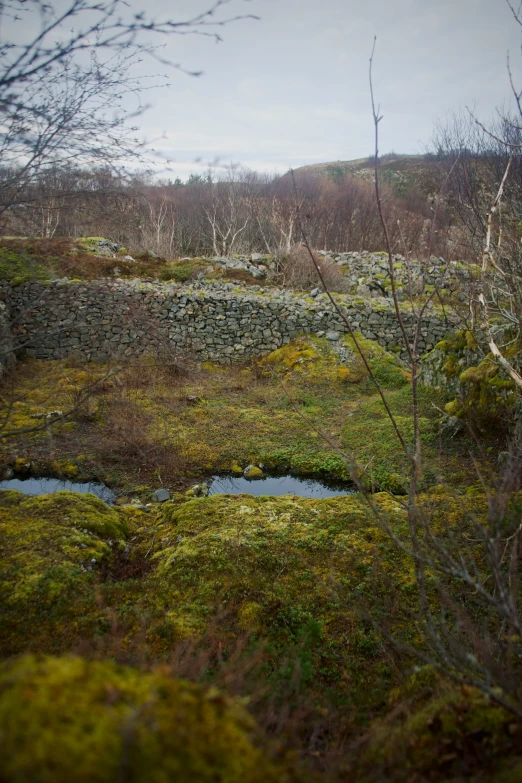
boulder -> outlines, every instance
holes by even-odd
[[[253,480],[258,480],[264,478],[264,474],[262,470],[257,466],[252,464],[246,467],[243,474],[246,479]]]
[[[170,500],[170,494],[168,490],[164,488],[162,488],[154,491],[152,498],[154,502],[164,502]]]

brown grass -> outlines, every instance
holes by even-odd
[[[108,277],[114,277],[114,268],[120,269],[119,276],[142,277],[156,278],[167,263],[162,259],[154,259],[146,255],[139,256],[134,263],[125,261],[119,257],[112,258],[95,254],[75,248],[75,240],[67,237],[48,239],[44,238],[16,239],[6,239],[1,241],[1,246],[26,256],[33,260],[53,274],[59,277],[78,278],[88,280],[93,280]]]

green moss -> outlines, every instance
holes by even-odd
[[[368,373],[351,337],[345,335],[342,339],[345,348],[349,348],[354,356],[347,365],[342,365],[338,355],[327,340],[310,336],[303,336],[274,351],[259,362],[259,367],[287,376],[299,376],[318,384],[339,383],[355,384],[365,380]],[[399,388],[408,383],[409,375],[397,358],[384,350],[378,343],[364,338],[357,332],[358,341],[363,350],[378,381],[386,388]]]
[[[441,376],[447,380],[446,385],[456,397],[446,405],[446,411],[449,415],[469,419],[481,428],[502,425],[511,418],[519,403],[515,384],[490,352],[483,359],[473,332],[461,330],[438,343],[433,352],[429,354],[428,359],[435,371],[435,377]],[[522,344],[520,340],[513,340],[503,349],[506,357],[518,369],[522,352]],[[444,385],[444,381],[438,380],[439,385]]]
[[[388,681],[382,670],[382,653],[362,620],[356,605],[365,595],[378,615],[384,611],[388,589],[372,570],[378,559],[391,557],[387,568],[398,582],[411,579],[409,563],[390,545],[361,497],[350,496],[318,500],[290,497],[215,496],[162,507],[156,535],[156,569],[149,577],[143,591],[143,609],[153,619],[147,635],[155,650],[169,650],[176,640],[193,635],[202,636],[217,614],[223,639],[239,638],[246,628],[269,641],[274,655],[274,666],[295,647],[306,645],[308,679],[321,679],[337,687],[342,667],[351,666],[350,699],[379,703]],[[399,528],[405,523],[399,505],[382,494],[375,500]],[[393,620],[400,629],[401,607]]]
[[[410,374],[397,357],[388,352],[377,343],[364,337],[356,331],[355,336],[359,345],[368,361],[372,371],[378,382],[384,389],[397,389],[410,384]],[[354,360],[351,371],[358,381],[367,379],[369,374],[357,349],[353,338],[347,335],[342,338],[345,346],[350,348],[354,356]]]
[[[472,688],[456,688],[428,669],[427,676],[416,676],[406,686],[410,701],[409,707],[397,709],[385,723],[376,723],[371,730],[368,744],[363,754],[359,779],[364,782],[388,779],[387,771],[393,770],[393,781],[410,781],[412,776],[436,781],[459,780],[478,780],[490,783],[520,781],[522,773],[522,759],[517,738],[521,727],[513,721],[512,715]]]
[[[154,569],[131,602],[138,616],[148,617],[147,641],[156,655],[169,655],[174,644],[188,637],[202,638],[217,623],[222,644],[231,645],[247,631],[270,652],[269,670],[276,671],[288,656],[306,651],[307,682],[333,688],[354,706],[354,714],[383,704],[390,686],[388,652],[364,616],[368,611],[376,624],[383,624],[399,640],[411,645],[422,645],[422,637],[410,617],[418,611],[413,562],[394,546],[363,499],[357,495],[316,500],[292,497],[215,496],[162,506],[155,529]],[[440,491],[426,499],[435,534],[443,535],[466,526],[467,503],[479,517],[487,511],[484,495],[456,499]],[[375,494],[375,504],[399,537],[408,537],[405,509],[387,493]],[[124,593],[115,587],[108,602],[118,607]],[[342,679],[345,671],[351,673],[348,680]]]
[[[112,538],[123,539],[127,533],[125,521],[118,515],[116,511],[94,495],[87,493],[83,494],[66,491],[61,491],[53,494],[34,497],[26,495],[20,505],[20,510],[32,518],[38,518],[54,523],[81,527],[102,538]],[[1,491],[0,493],[0,509],[1,507]]]
[[[376,481],[376,486],[403,494],[409,473],[408,460],[401,447],[393,425],[380,398],[374,397],[360,403],[347,421],[342,431],[341,442],[346,452],[355,455],[359,464],[368,466],[368,474]],[[418,395],[419,405],[419,426],[424,455],[424,468],[441,469],[439,451],[437,447],[438,417],[438,410],[443,404],[444,397],[440,393],[431,389],[421,388]],[[392,411],[397,425],[406,443],[411,446],[413,441],[412,394],[410,386],[387,392],[387,401]]]
[[[320,362],[322,357],[313,342],[308,337],[301,337],[282,347],[272,352],[258,362],[261,367],[268,367],[280,371],[287,372],[291,370],[310,374],[311,365]]]
[[[194,261],[178,261],[169,263],[160,273],[160,279],[166,281],[185,282],[194,278],[208,266],[208,262],[199,263],[197,259],[192,260]]]
[[[49,280],[49,272],[36,261],[23,251],[17,251],[2,247],[0,250],[0,280],[11,281],[13,285],[19,285],[24,282],[31,280]]]
[[[31,462],[25,458],[17,457],[14,462],[13,468],[16,473],[24,475],[29,473],[31,469]]]
[[[249,466],[245,471],[245,477],[248,479],[260,479],[264,476],[263,472],[259,467],[255,466]]]
[[[19,492],[0,492],[0,650],[8,654],[29,647],[37,649],[59,649],[65,638],[91,631],[100,611],[95,602],[94,582],[97,572],[104,562],[110,562],[115,551],[122,546],[127,527],[124,515],[112,509],[92,495],[63,492],[41,497],[29,497]]]
[[[104,783],[124,779],[130,783],[163,783],[167,781],[209,783],[262,783],[284,779],[252,744],[253,722],[238,705],[215,690],[208,690],[159,674],[146,674],[109,663],[89,663],[79,658],[42,658],[26,657],[2,667],[0,674],[0,763],[4,783],[27,780],[37,783]]]

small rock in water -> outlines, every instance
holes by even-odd
[[[154,502],[164,502],[170,500],[170,492],[166,489],[162,488],[155,491],[152,497]]]
[[[246,467],[243,473],[244,477],[251,480],[258,479],[263,479],[264,477],[263,471],[257,466],[252,464]]]
[[[204,484],[196,484],[189,489],[185,494],[190,496],[197,497],[207,497],[209,493],[208,485]]]

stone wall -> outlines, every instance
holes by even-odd
[[[312,297],[280,290],[212,282],[190,286],[117,280],[92,282],[57,281],[46,285],[34,282],[4,289],[4,297],[11,310],[16,344],[27,344],[26,353],[41,358],[61,358],[77,353],[87,360],[135,356],[145,352],[162,351],[165,355],[173,349],[187,351],[195,358],[229,363],[268,353],[303,333],[325,336],[335,344],[346,328],[323,293]],[[389,350],[400,352],[401,334],[392,304],[386,299],[363,300],[348,296],[338,296],[354,328]],[[422,330],[421,350],[426,351],[433,347],[451,327],[435,307],[427,310]],[[407,329],[412,329],[412,317],[405,311]]]
[[[10,325],[11,317],[8,308],[4,303],[0,302],[0,379],[3,375],[5,370],[14,363],[15,359],[13,351],[13,339]]]
[[[394,274],[398,299],[409,300],[410,283],[414,293],[418,293],[422,281],[426,291],[430,292],[436,289],[444,294],[464,299],[463,292],[473,285],[474,278],[479,271],[476,266],[455,261],[446,262],[442,257],[432,257],[428,260],[408,259],[396,253],[393,257]],[[382,252],[373,253],[365,251],[338,253],[318,250],[318,255],[339,268],[339,272],[345,278],[343,290],[347,293],[366,298],[391,298],[391,284],[388,255]],[[250,256],[237,256],[230,258],[209,258],[207,262],[230,270],[240,270],[248,273],[257,279],[273,280],[277,275],[278,264],[273,256],[263,256],[258,253]]]

